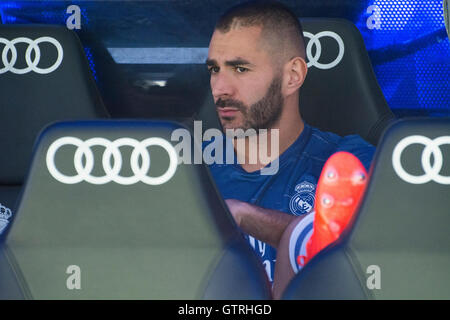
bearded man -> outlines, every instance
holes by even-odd
[[[307,74],[305,46],[301,24],[291,11],[279,3],[251,2],[233,7],[219,19],[211,39],[206,63],[211,75],[210,84],[218,115],[224,131],[240,129],[257,131],[267,129],[268,144],[273,144],[271,136],[276,133],[277,152],[269,154],[269,163],[260,159],[249,161],[251,151],[261,146],[261,139],[253,139],[252,135],[237,135],[233,137],[235,157],[241,159],[240,163],[212,164],[209,169],[238,226],[243,230],[251,245],[261,257],[270,281],[273,281],[276,251],[282,236],[288,225],[300,216],[306,217],[313,210],[315,190],[323,165],[332,154],[339,151],[348,151],[358,157],[368,170],[375,148],[356,135],[341,137],[332,133],[323,132],[303,122],[299,109],[299,91]],[[272,174],[262,174],[263,170],[276,161],[278,170]],[[239,141],[248,147],[241,149],[236,147]]]

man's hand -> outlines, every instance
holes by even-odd
[[[256,238],[257,239],[267,243],[273,247],[277,248],[282,235],[289,223],[295,219],[295,216],[276,210],[267,209],[235,199],[227,199],[225,201],[237,225],[246,233]]]

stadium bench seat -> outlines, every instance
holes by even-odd
[[[0,249],[0,299],[266,299],[270,298],[270,287],[263,266],[238,229],[214,185],[207,169],[203,164],[179,164],[171,138],[172,131],[183,127],[172,122],[152,121],[105,121],[64,122],[52,125],[41,134],[36,146],[30,171],[18,209]],[[70,275],[77,267],[81,273],[80,282],[81,290],[71,289]],[[145,140],[150,144],[148,148],[139,143]],[[149,164],[148,178],[145,161]]]
[[[15,204],[28,169],[33,144],[40,130],[45,126],[54,121],[98,118],[108,116],[99,94],[83,49],[76,33],[62,26],[40,25],[0,25],[0,51],[6,54],[0,63],[0,144],[0,203],[14,210]]]

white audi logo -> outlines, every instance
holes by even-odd
[[[322,31],[315,35],[311,33],[307,32],[303,33],[305,37],[310,39],[306,47],[306,53],[308,60],[307,66],[309,67],[314,66],[320,69],[330,69],[334,67],[339,64],[343,57],[345,49],[343,40],[339,35],[331,31]],[[324,64],[319,62],[321,55],[322,51],[322,47],[320,41],[321,37],[330,37],[336,40],[339,47],[339,51],[337,56],[332,62]],[[316,48],[315,55],[312,54],[312,50],[313,44]]]
[[[83,141],[75,137],[62,137],[53,142],[48,149],[46,156],[46,162],[48,170],[53,177],[61,183],[70,184],[74,184],[84,181],[89,183],[98,185],[105,184],[112,181],[122,185],[130,185],[140,181],[150,185],[159,185],[168,181],[176,172],[178,161],[178,157],[174,147],[167,141],[161,138],[155,137],[149,138],[140,142],[131,138],[122,138],[112,141],[102,138],[96,137]],[[150,167],[150,157],[147,146],[159,146],[165,149],[169,156],[169,166],[165,173],[158,177],[148,177],[147,173]],[[74,156],[74,166],[77,174],[73,176],[68,176],[61,173],[56,167],[54,161],[55,155],[59,148],[65,145],[73,145],[77,147]],[[93,146],[104,146],[105,148],[102,159],[102,163],[105,174],[104,176],[92,176],[91,172],[94,166],[94,157],[90,148]],[[131,168],[134,174],[133,176],[125,177],[119,175],[122,168],[122,158],[119,146],[130,146],[134,148],[131,154],[130,160]],[[113,166],[111,166],[111,157],[113,157]],[[81,161],[85,156],[85,164]],[[139,158],[143,162],[139,166]]]
[[[8,40],[4,38],[0,38],[0,42],[5,45],[1,56],[4,67],[0,69],[0,75],[9,71],[16,74],[24,74],[33,71],[40,74],[47,74],[57,70],[63,59],[63,49],[60,43],[56,39],[46,36],[45,37],[41,37],[34,40],[24,37],[20,37],[12,40]],[[56,60],[53,65],[47,68],[39,68],[38,65],[40,61],[41,53],[38,45],[43,42],[47,42],[52,44],[56,47],[58,55]],[[27,68],[19,69],[14,67],[17,60],[17,51],[15,45],[18,43],[24,43],[29,44],[25,53],[25,60],[27,64]],[[34,50],[34,60],[31,59],[31,54]],[[8,55],[11,51],[11,59],[8,61]]]
[[[450,184],[450,176],[443,176],[439,174],[443,164],[443,156],[439,146],[446,144],[450,144],[450,136],[442,136],[433,140],[421,135],[416,135],[403,138],[394,148],[392,160],[393,167],[398,176],[407,182],[414,184],[423,184],[433,180],[434,181],[441,184]],[[406,147],[413,144],[422,144],[426,146],[422,153],[421,162],[425,174],[421,175],[413,175],[405,171],[401,163],[401,154]],[[434,161],[433,166],[431,164],[431,154],[433,154]]]

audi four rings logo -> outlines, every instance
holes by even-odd
[[[446,144],[450,144],[450,136],[442,136],[433,140],[421,135],[416,135],[403,138],[394,148],[392,160],[393,167],[398,176],[403,179],[403,180],[412,184],[423,184],[432,181],[442,184],[450,184],[450,176],[443,176],[439,174],[443,164],[443,156],[439,146]],[[422,153],[421,162],[425,174],[421,175],[413,175],[405,171],[401,163],[401,154],[405,148],[413,144],[423,144],[425,148]],[[434,162],[431,166],[431,155],[433,154]]]
[[[8,40],[4,38],[0,38],[0,43],[5,45],[1,57],[4,67],[0,69],[0,75],[9,71],[16,74],[24,74],[33,71],[40,74],[47,74],[57,70],[63,59],[63,49],[60,43],[56,39],[46,36],[45,37],[41,37],[34,40],[28,38],[20,37],[12,40]],[[39,44],[43,42],[47,42],[52,44],[56,47],[58,55],[54,64],[47,68],[39,68],[38,65],[40,61],[41,54]],[[25,54],[25,60],[27,64],[26,68],[19,69],[14,67],[17,60],[17,50],[15,46],[18,43],[24,43],[28,44]],[[31,59],[31,54],[34,50],[34,60]],[[8,61],[8,55],[11,51],[11,59]]]
[[[315,35],[311,33],[307,32],[303,33],[305,37],[310,39],[306,47],[306,53],[308,60],[307,66],[309,67],[314,66],[320,69],[330,69],[334,67],[339,64],[343,57],[345,49],[343,40],[339,35],[331,31],[322,31]],[[339,51],[337,56],[332,62],[324,64],[319,62],[320,56],[321,58],[322,48],[320,40],[323,37],[329,37],[335,39],[339,47]],[[315,55],[312,54],[312,50],[313,44],[316,48]]]
[[[74,137],[62,137],[53,142],[48,149],[46,156],[46,162],[48,170],[53,177],[60,182],[66,184],[75,184],[84,181],[89,183],[98,185],[105,184],[112,181],[122,185],[129,185],[134,184],[140,181],[150,185],[160,185],[170,180],[177,170],[178,158],[175,148],[167,141],[161,138],[155,137],[149,138],[140,142],[131,138],[121,138],[114,141],[110,141],[104,138],[95,137],[84,141]],[[147,146],[159,146],[165,149],[169,156],[169,166],[165,173],[157,177],[149,177],[147,173],[150,167],[150,157]],[[54,161],[55,155],[59,148],[65,145],[73,145],[77,147],[74,156],[74,166],[77,174],[73,176],[68,176],[61,173],[56,167]],[[92,146],[103,146],[106,148],[103,154],[102,163],[105,174],[104,176],[92,176],[91,172],[94,166],[94,156],[91,149]],[[133,176],[125,177],[119,175],[122,168],[122,157],[119,147],[129,146],[134,148],[131,154],[130,160],[131,168],[134,174]],[[85,158],[85,164],[83,165],[82,161],[83,155]],[[113,159],[113,166],[111,166],[111,156]],[[139,166],[139,159],[143,160]]]

